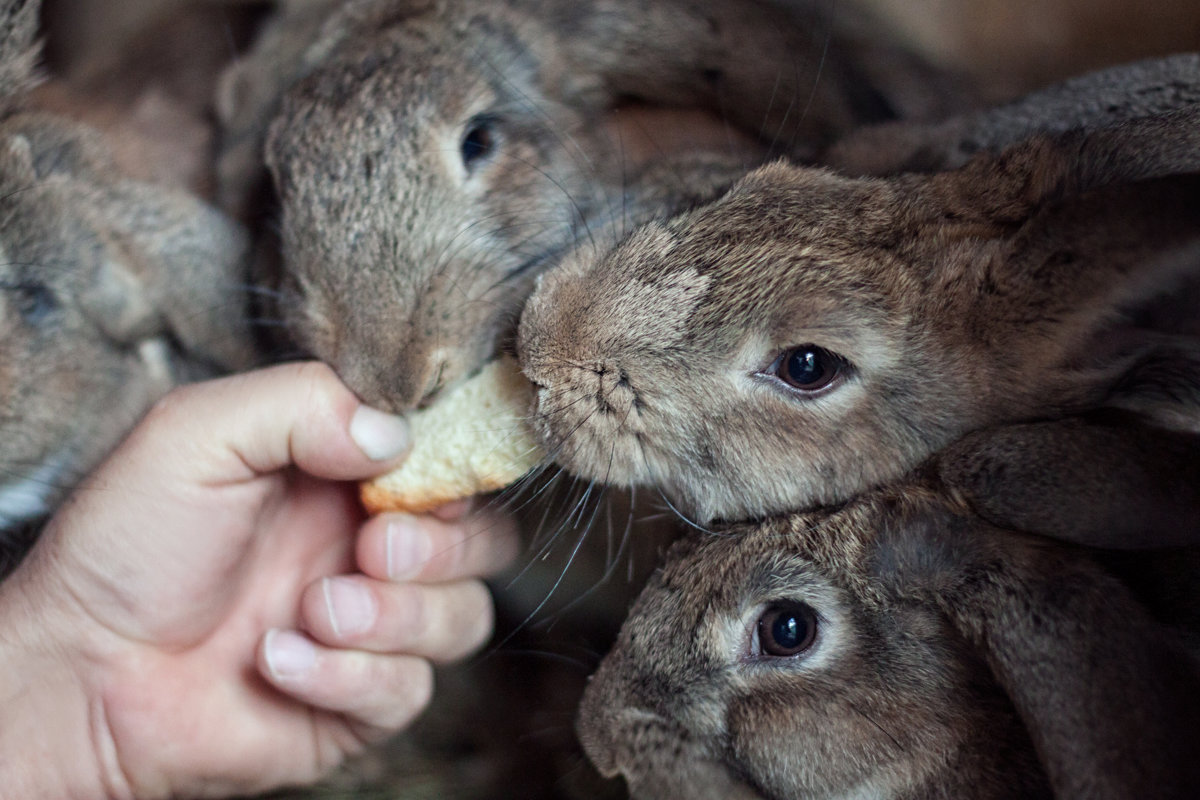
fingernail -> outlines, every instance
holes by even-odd
[[[312,642],[305,637],[295,632],[277,629],[271,629],[266,633],[264,651],[268,669],[273,677],[280,680],[293,680],[304,676],[313,670],[316,659],[316,652]]]
[[[349,428],[350,435],[363,453],[373,460],[378,461],[388,460],[402,454],[409,447],[409,431],[407,422],[401,417],[383,412],[365,405],[360,405],[353,415]]]
[[[386,532],[386,555],[388,575],[391,580],[400,581],[415,577],[432,555],[432,542],[428,534],[412,518],[400,516],[389,522]]]
[[[326,607],[334,633],[337,637],[365,632],[371,628],[377,617],[377,609],[375,600],[369,591],[355,580],[335,577],[323,579],[323,590]]]

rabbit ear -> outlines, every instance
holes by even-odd
[[[992,385],[1010,385],[1010,400],[1017,405],[1030,402],[1022,394],[1032,370],[1053,377],[1059,384],[1052,402],[1075,407],[1102,399],[1107,377],[1116,379],[1124,365],[1118,355],[1107,364],[1088,346],[1138,314],[1153,318],[1152,306],[1200,275],[1200,172],[1094,187],[1081,192],[1066,191],[1067,184],[1081,185],[1102,173],[1113,177],[1121,170],[1093,166],[1082,173],[1009,170],[993,181],[994,197],[986,187],[968,187],[965,176],[981,182],[985,179],[972,171],[952,174],[937,222],[912,227],[911,259],[929,265],[938,292],[953,307],[945,318],[959,321],[974,360]],[[1048,399],[1044,392],[1035,405],[1044,409]],[[1021,405],[1021,414],[1028,414],[1034,406]]]
[[[1200,104],[1189,107],[1134,119],[1095,130],[1076,129],[1057,135],[1035,135],[996,154],[980,156],[958,169],[932,176],[928,183],[956,206],[996,221],[1020,223],[1043,206],[1105,186],[1200,171]]]
[[[999,527],[1026,531],[1093,547],[1138,549],[1200,544],[1200,467],[1200,434],[1167,430],[1147,423],[1142,417],[1124,411],[1108,410],[1085,416],[978,431],[949,446],[937,457],[937,468],[944,483],[983,518]]]
[[[123,288],[117,295],[124,304],[126,333],[144,334],[146,325],[157,325],[168,331],[192,357],[226,369],[247,369],[256,363],[245,288],[251,253],[249,237],[241,226],[190,194],[129,182],[109,187],[99,224],[107,224],[112,236],[121,242],[129,256],[123,277],[111,284]],[[116,265],[110,265],[109,278],[123,275]]]
[[[1076,551],[1050,547],[1015,533],[995,530],[977,521],[953,531],[955,540],[946,551],[956,553],[959,582],[932,593],[932,597],[956,629],[979,650],[1025,724],[1057,798],[1182,798],[1192,796],[1200,780],[1200,740],[1193,734],[1200,722],[1200,670],[1173,630],[1158,625],[1124,587]]]
[[[8,106],[31,85],[35,76],[35,66],[40,54],[40,47],[35,41],[41,4],[39,0],[0,0],[0,109],[7,110]]]

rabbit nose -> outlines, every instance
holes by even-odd
[[[391,402],[401,411],[426,408],[433,404],[446,387],[450,364],[446,359],[425,358],[412,360],[402,365],[389,376],[384,376],[384,380],[390,385]]]
[[[391,413],[403,413],[424,405],[428,405],[441,389],[439,368],[428,369],[424,358],[405,358],[389,363],[385,361],[375,362],[371,359],[362,356],[345,359],[336,365],[336,370],[344,383],[365,403],[377,409]]]

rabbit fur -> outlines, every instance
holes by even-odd
[[[0,362],[0,526],[0,556],[21,524],[48,513],[82,475],[93,466],[157,398],[178,382],[253,364],[255,355],[242,302],[250,240],[241,227],[182,189],[131,180],[116,168],[104,134],[65,115],[38,110],[28,92],[35,80],[37,2],[8,0],[0,5],[4,117],[0,121],[0,203],[6,223],[0,246],[0,330],[5,356]]]
[[[257,155],[261,147],[281,209],[283,317],[301,349],[331,363],[351,388],[373,405],[398,411],[425,403],[493,356],[507,338],[535,276],[581,239],[607,246],[632,223],[709,197],[762,158],[762,146],[692,160],[687,153],[668,152],[647,170],[625,162],[621,144],[604,121],[626,99],[727,112],[747,131],[792,152],[809,155],[854,124],[934,109],[942,96],[931,84],[918,99],[912,75],[935,73],[903,54],[866,74],[854,43],[806,2],[786,10],[752,0],[728,0],[717,4],[670,0],[649,5],[602,1],[522,0],[484,5],[451,0],[375,0],[370,2],[286,4],[253,52],[228,71],[219,101],[226,138],[220,168],[225,207],[243,211],[255,185]],[[897,49],[872,41],[860,47],[895,53]],[[889,91],[905,77],[905,91]]]
[[[851,176],[885,175],[903,172],[930,172],[958,168],[981,152],[1000,152],[1035,133],[1062,133],[1078,128],[1093,130],[1138,118],[1185,108],[1200,102],[1200,53],[1184,53],[1130,63],[1090,72],[1034,92],[1004,105],[960,114],[935,122],[897,121],[861,127],[838,140],[821,155],[821,163]]]
[[[1035,136],[995,154],[983,153],[955,171],[861,179],[779,162],[754,170],[718,200],[663,221],[649,222],[608,252],[581,247],[542,279],[521,316],[517,347],[524,372],[539,386],[533,420],[555,460],[577,475],[607,483],[655,486],[695,522],[758,517],[842,500],[901,474],[971,430],[1024,421],[1053,420],[1105,405],[1143,414],[1147,423],[1197,431],[1196,313],[1144,330],[1142,308],[1200,273],[1200,107],[1193,106],[1090,130]],[[812,353],[819,385],[787,383],[796,362]]]
[[[577,720],[581,742],[602,773],[624,776],[636,798],[955,798],[1186,798],[1200,781],[1200,741],[1192,734],[1200,720],[1200,668],[1176,630],[1154,618],[1124,585],[1096,564],[1087,551],[995,527],[978,518],[929,477],[916,476],[859,496],[845,505],[721,528],[715,535],[694,531],[678,542],[636,603],[614,646],[588,685]]]

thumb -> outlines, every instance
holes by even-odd
[[[365,406],[324,363],[311,362],[283,365],[184,387],[171,393],[154,407],[121,449],[144,445],[160,451],[171,443],[186,458],[166,458],[163,469],[186,469],[186,478],[202,484],[217,485],[236,483],[294,465],[316,477],[335,480],[356,480],[373,477],[397,466],[410,447],[406,420]]]

